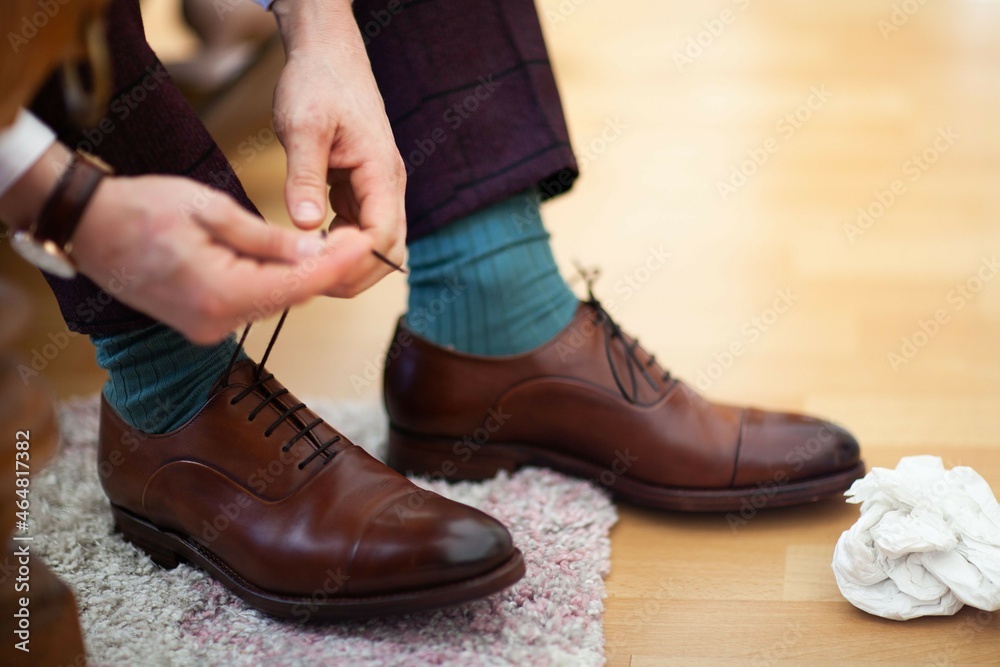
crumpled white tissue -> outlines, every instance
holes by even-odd
[[[986,481],[970,467],[960,466],[946,470],[940,457],[914,456],[902,458],[895,470],[875,467],[845,493],[850,503],[861,503],[859,522],[842,534],[835,548],[832,566],[840,591],[848,601],[866,612],[889,619],[906,620],[927,615],[952,615],[966,604],[987,611],[1000,610],[1000,506]]]

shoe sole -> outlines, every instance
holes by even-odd
[[[483,445],[473,453],[471,447],[457,448],[455,440],[414,435],[390,425],[387,464],[398,472],[450,481],[481,480],[492,478],[501,471],[512,473],[521,468],[532,466],[549,468],[561,473],[585,479],[608,490],[614,497],[648,508],[692,512],[724,512],[766,509],[808,503],[843,494],[857,479],[865,475],[865,464],[861,462],[851,468],[826,475],[802,480],[762,482],[749,487],[721,489],[703,489],[661,486],[617,474],[606,468],[576,458],[526,445],[495,443]]]
[[[332,597],[325,588],[318,588],[312,597],[289,596],[266,591],[248,582],[209,550],[187,537],[160,529],[147,521],[113,504],[111,508],[116,530],[128,541],[147,554],[156,564],[171,570],[183,561],[205,570],[249,605],[271,616],[295,620],[301,623],[361,619],[418,612],[470,602],[503,590],[520,580],[526,574],[522,553],[516,549],[509,559],[489,572],[470,579],[438,587],[407,591],[389,595],[358,597]]]

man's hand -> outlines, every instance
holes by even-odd
[[[352,257],[362,241],[369,244],[369,253],[358,253],[358,262],[347,270],[333,296],[353,296],[393,271],[370,252],[373,248],[400,265],[405,259],[404,165],[396,147],[380,93],[377,88],[349,0],[276,0],[272,6],[285,44],[286,65],[276,88],[274,110],[276,131],[288,154],[288,174],[285,191],[290,216],[301,229],[315,229],[326,219],[326,185],[330,185],[329,200],[337,215],[331,237],[340,249],[350,245]]]
[[[172,326],[195,343],[207,344],[219,341],[238,326],[317,295],[350,289],[349,278],[357,265],[370,255],[371,241],[356,229],[345,230],[335,239],[321,240],[318,235],[269,226],[245,210],[226,194],[185,178],[164,176],[105,178],[91,201],[73,239],[73,255],[83,272],[117,299]]]

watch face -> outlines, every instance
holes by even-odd
[[[76,269],[71,260],[52,242],[37,240],[28,232],[22,230],[14,233],[10,240],[12,248],[27,261],[44,271],[61,278],[68,279],[75,277],[77,273]]]

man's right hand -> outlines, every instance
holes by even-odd
[[[221,340],[239,325],[318,295],[338,292],[342,277],[351,275],[352,267],[371,253],[371,240],[359,230],[341,230],[334,246],[314,234],[266,225],[224,193],[186,178],[168,176],[108,177],[100,184],[73,238],[73,255],[81,271],[115,298],[175,328],[194,343],[207,344]]]

